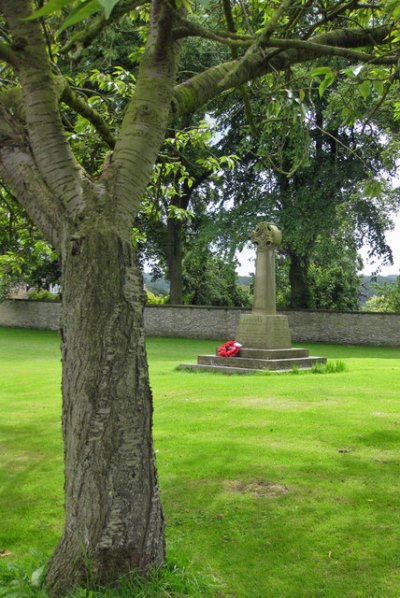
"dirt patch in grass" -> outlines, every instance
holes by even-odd
[[[248,483],[238,480],[225,480],[222,485],[226,491],[244,494],[251,494],[258,497],[274,497],[287,494],[289,491],[285,485],[269,482],[262,480],[254,480]]]

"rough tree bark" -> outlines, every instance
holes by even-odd
[[[68,234],[62,248],[63,274],[63,307],[61,325],[63,372],[63,431],[65,451],[65,531],[49,566],[47,585],[52,594],[63,593],[88,579],[101,583],[114,582],[116,569],[121,573],[136,569],[145,571],[163,563],[165,555],[163,515],[159,496],[152,442],[152,400],[149,382],[143,328],[143,283],[128,235],[124,235],[100,214],[93,214],[86,226],[80,228],[79,234]]]
[[[167,221],[166,251],[168,270],[168,275],[170,283],[170,303],[176,305],[183,304],[183,291],[184,283],[183,279],[184,237],[184,229],[183,222],[177,218],[169,217]],[[171,202],[180,209],[187,210],[189,206],[193,192],[212,174],[212,171],[205,171],[196,177],[190,186],[185,180],[183,183],[183,195]]]
[[[290,295],[289,306],[292,308],[301,308],[306,309],[312,307],[310,289],[308,282],[308,274],[309,262],[307,258],[298,255],[298,254],[289,252],[288,254],[290,259],[289,270],[289,279],[291,292]]]

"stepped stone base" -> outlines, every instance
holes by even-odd
[[[213,371],[230,374],[235,373],[244,374],[253,373],[258,371],[267,370],[278,372],[287,371],[297,367],[300,369],[311,369],[314,364],[318,363],[325,364],[327,358],[319,357],[309,356],[309,351],[305,349],[288,348],[282,349],[264,349],[242,348],[238,356],[225,358],[217,355],[199,355],[197,359],[197,364],[180,364],[180,369],[203,370]]]

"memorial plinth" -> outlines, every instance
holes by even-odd
[[[249,373],[265,369],[277,371],[291,370],[294,366],[303,369],[310,369],[314,363],[326,363],[326,358],[320,357],[310,357],[307,349],[296,349],[291,347],[291,338],[287,316],[277,315],[276,310],[275,261],[275,249],[280,245],[282,238],[281,231],[271,223],[263,222],[258,224],[252,235],[252,241],[257,245],[256,266],[252,314],[241,314],[236,336],[236,340],[242,345],[239,355],[234,357],[221,357],[217,355],[199,355],[197,364],[180,364],[182,369],[204,369],[229,373]]]
[[[251,314],[242,314],[240,318],[236,338],[239,343],[244,347],[263,349],[286,349],[291,347],[291,338],[288,323],[288,317],[279,315],[271,316],[273,315]]]
[[[252,314],[243,314],[240,318],[236,337],[238,341],[244,347],[264,349],[286,349],[291,347],[291,339],[287,317],[276,314],[275,254],[275,250],[281,243],[282,235],[278,228],[270,223],[262,222],[256,228],[252,235],[252,241],[257,245],[256,266]]]

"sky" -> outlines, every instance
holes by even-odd
[[[385,276],[390,275],[400,275],[400,213],[393,218],[395,225],[393,230],[386,233],[387,244],[391,247],[393,254],[393,265],[386,266],[378,268],[379,262],[372,263],[368,258],[368,247],[363,247],[360,253],[364,263],[363,274],[369,275],[378,270],[378,274]],[[255,272],[255,248],[250,245],[240,253],[238,257],[240,264],[237,269],[237,274],[245,276]]]
[[[386,232],[386,238],[388,245],[392,248],[394,264],[380,268],[379,274],[384,275],[389,275],[391,274],[400,275],[400,213],[394,218],[395,226],[393,231]],[[363,272],[368,275],[372,273],[376,268],[376,264],[368,264],[367,249],[366,247],[360,252],[364,262],[364,268]]]

